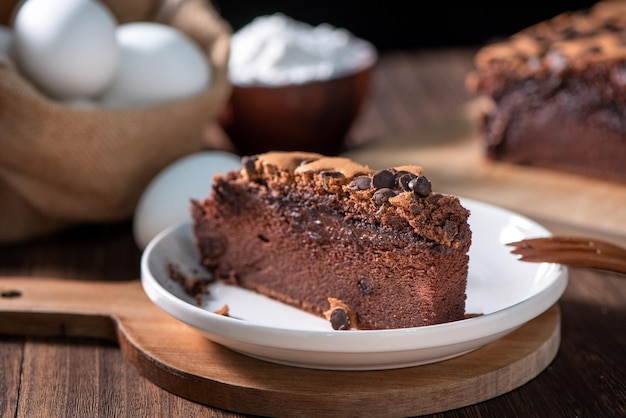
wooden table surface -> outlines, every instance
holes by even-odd
[[[0,417],[158,417],[234,417],[243,415],[198,404],[165,391],[140,375],[124,358],[117,344],[108,341],[54,336],[0,335]],[[438,417],[495,416],[580,417],[626,417],[626,276],[617,274],[571,267],[569,284],[559,303],[562,314],[562,340],[556,358],[540,375],[514,391],[472,406],[432,415]],[[374,74],[370,99],[349,136],[350,146],[379,146],[441,123],[464,107],[473,98],[464,90],[464,77],[471,68],[472,48],[457,48],[440,50],[384,52]],[[132,222],[128,221],[109,225],[84,225],[49,238],[0,247],[0,276],[56,277],[83,280],[138,280],[141,253],[132,239]],[[537,220],[555,232],[603,237],[626,246],[626,236],[616,214],[615,228],[598,228],[595,223],[585,224],[584,219],[541,215]],[[611,196],[621,199],[624,185],[610,185],[618,191]]]

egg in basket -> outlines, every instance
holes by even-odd
[[[204,0],[145,0],[133,2],[118,0],[70,0],[62,6],[54,1],[6,2],[0,9],[0,23],[4,28],[0,35],[0,126],[0,243],[24,240],[50,233],[78,223],[119,221],[130,217],[146,185],[163,168],[183,156],[208,147],[206,132],[216,125],[216,116],[230,94],[227,69],[231,28]],[[74,42],[74,51],[82,51],[80,57],[72,56],[62,46]],[[117,44],[111,44],[112,33]]]

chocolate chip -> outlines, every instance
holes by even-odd
[[[432,189],[430,181],[424,176],[419,176],[411,180],[408,184],[409,188],[413,191],[416,196],[427,196],[431,193]]]
[[[322,171],[318,174],[323,178],[339,178],[344,177],[344,174],[338,171]]]
[[[396,196],[396,192],[394,190],[387,188],[383,188],[378,190],[374,193],[373,197],[375,204],[380,206],[381,205],[386,202],[387,202],[390,197]]]
[[[405,191],[410,191],[409,182],[417,177],[418,176],[412,173],[405,172],[404,174],[400,175],[401,176],[396,175],[397,181],[398,184],[401,189]]]
[[[362,176],[354,179],[353,180],[348,186],[349,189],[353,191],[358,190],[366,190],[370,188],[371,186],[371,179],[367,176]]]
[[[367,280],[363,279],[362,279],[358,281],[358,286],[360,291],[365,295],[371,294],[373,291],[373,289]]]
[[[255,156],[245,156],[243,157],[242,158],[242,163],[245,170],[248,176],[253,176],[256,172],[256,164],[255,164],[259,157]]]
[[[330,318],[330,322],[334,330],[346,330],[351,328],[351,322],[349,314],[344,307],[336,307],[331,313]]]
[[[379,170],[374,173],[372,177],[372,186],[377,189],[388,188],[393,188],[395,185],[395,178],[394,173],[390,170]]]

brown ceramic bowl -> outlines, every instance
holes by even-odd
[[[267,86],[234,86],[229,100],[218,119],[240,155],[250,155],[274,150],[315,152],[331,155],[339,154],[344,149],[345,137],[358,115],[368,93],[373,64],[350,74],[327,80],[273,87]]]

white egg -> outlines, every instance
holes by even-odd
[[[0,51],[10,56],[10,52],[12,45],[13,35],[13,31],[8,27],[0,24]]]
[[[74,108],[96,108],[100,106],[97,101],[91,98],[85,97],[77,98],[63,100],[59,102],[69,107]]]
[[[239,156],[223,151],[201,151],[182,158],[169,165],[153,178],[142,194],[134,213],[133,224],[134,239],[139,248],[144,249],[157,234],[170,226],[185,220],[191,220],[191,198],[201,200],[208,197],[213,183],[213,177],[217,174],[240,168],[241,160]]]
[[[0,64],[12,66],[14,65],[13,48],[13,31],[8,27],[0,24]]]
[[[117,38],[121,51],[121,58],[119,70],[109,86],[99,98],[103,106],[116,107],[134,107],[150,105],[169,100],[182,98],[196,94],[207,88],[210,84],[211,70],[206,56],[198,45],[182,32],[172,27],[163,24],[151,22],[133,22],[120,25],[117,30]]]
[[[115,37],[117,21],[111,12],[101,3],[95,0],[27,0],[17,11],[14,21],[14,41],[16,58],[21,72],[45,93],[55,98],[71,98],[97,95],[111,81],[117,68],[119,59],[119,49]]]

